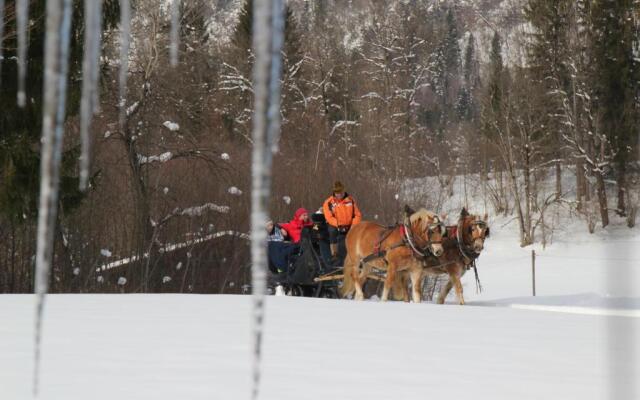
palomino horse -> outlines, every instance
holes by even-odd
[[[397,271],[406,271],[417,289],[422,279],[422,266],[418,263],[413,262],[416,258],[425,258],[431,254],[435,257],[442,255],[444,251],[442,244],[446,229],[438,216],[424,209],[415,212],[406,206],[404,224],[389,228],[370,222],[362,222],[352,227],[346,238],[347,255],[345,260],[343,284],[341,292],[343,297],[347,297],[355,292],[355,300],[364,300],[363,286],[372,268],[386,271],[382,296],[382,301],[386,301],[395,278]],[[421,292],[413,290],[414,301],[421,301]]]
[[[461,278],[467,270],[471,268],[483,249],[485,240],[489,235],[490,231],[486,221],[488,217],[486,213],[482,219],[477,215],[470,214],[463,208],[456,226],[447,227],[448,235],[443,242],[444,252],[437,260],[431,259],[422,259],[423,275],[434,276],[445,274],[449,275],[449,280],[442,289],[438,298],[438,303],[443,304],[446,297],[453,287],[460,305],[465,305]],[[407,284],[407,278],[406,274],[400,274],[393,287],[394,297],[408,301]],[[412,276],[412,285],[415,280]],[[416,259],[414,262],[419,263]]]

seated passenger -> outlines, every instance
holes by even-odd
[[[306,227],[312,227],[314,223],[310,220],[309,215],[307,210],[303,208],[300,208],[295,212],[294,217],[291,221],[287,223],[281,224],[281,226],[287,233],[289,237],[293,243],[299,243],[302,234],[302,230]]]
[[[288,236],[287,231],[282,228],[279,224],[274,224],[273,220],[269,219],[266,223],[267,237],[267,241],[270,242],[274,241],[275,242],[281,242],[286,240]]]
[[[268,220],[265,227],[267,231],[267,248],[269,265],[269,269],[274,273],[282,273],[287,271],[289,265],[292,260],[293,255],[297,253],[299,246],[285,241],[284,240],[289,234],[277,224],[274,224],[273,220]]]

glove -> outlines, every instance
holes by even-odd
[[[349,231],[350,227],[349,225],[340,225],[342,226],[338,226],[338,232],[343,233],[347,233]]]

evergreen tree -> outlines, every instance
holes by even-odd
[[[234,91],[237,104],[229,104],[224,118],[228,122],[230,138],[234,139],[239,131],[248,136],[247,125],[236,124],[236,121],[248,121],[251,117],[251,111],[252,93],[250,89],[252,78],[253,55],[252,44],[253,20],[253,0],[244,0],[232,37],[231,46],[226,56],[226,63],[232,71],[226,76],[232,79],[223,79],[222,86],[225,90]],[[284,18],[284,35],[281,86],[281,110],[284,115],[283,126],[287,121],[286,115],[299,105],[295,101],[303,85],[300,81],[301,74],[300,70],[302,57],[301,46],[299,42],[300,35],[291,8],[285,3]]]
[[[502,55],[502,49],[501,38],[498,32],[494,32],[491,44],[490,59],[490,70],[488,82],[488,98],[489,110],[493,116],[498,116],[502,111],[503,89],[504,91],[504,67]]]
[[[591,3],[591,39],[589,43],[593,68],[592,80],[601,129],[608,138],[614,150],[618,193],[617,210],[623,216],[626,212],[625,195],[626,187],[626,173],[630,156],[630,150],[636,141],[638,113],[636,99],[638,88],[638,64],[634,57],[635,27],[635,18],[639,6],[632,0],[600,0]]]
[[[437,30],[433,33],[439,37],[432,55],[433,75],[431,85],[440,104],[426,112],[423,119],[431,125],[437,133],[438,138],[442,138],[446,129],[451,123],[456,121],[459,115],[458,104],[460,100],[460,50],[458,44],[459,35],[455,16],[451,9],[437,10],[436,17]]]
[[[541,122],[552,135],[552,151],[550,155],[557,160],[564,158],[562,152],[562,136],[568,128],[561,119],[564,98],[571,95],[569,71],[569,41],[568,30],[570,25],[569,20],[573,0],[529,0],[525,9],[525,15],[534,30],[528,43],[528,61],[533,78],[533,83],[539,86],[541,90],[533,92],[541,93],[545,98],[540,103],[543,108],[540,113],[543,117]],[[561,196],[561,163],[556,161],[556,198]]]
[[[253,0],[245,0],[239,14],[239,18],[234,30],[232,41],[235,48],[249,61],[246,66],[246,71],[250,72],[252,63],[250,56],[252,49],[253,11]],[[285,4],[285,32],[283,52],[283,67],[286,74],[290,67],[301,60],[301,46],[298,40],[299,34],[293,13],[288,4]]]
[[[3,43],[5,50],[0,79],[0,166],[0,215],[14,222],[35,218],[37,211],[37,199],[39,192],[39,184],[40,138],[41,134],[44,69],[45,22],[46,0],[30,1],[27,67],[26,92],[27,102],[23,109],[16,104],[17,90],[17,65],[15,61],[17,53],[16,20],[11,18],[6,22],[5,34],[9,39]],[[67,99],[67,115],[74,114],[79,110],[79,99],[81,80],[77,78],[81,71],[83,34],[83,1],[74,1],[73,6],[73,18],[71,31],[68,90]],[[74,173],[75,165],[74,159],[78,156],[77,148],[72,148],[64,153],[60,199],[61,203],[65,208],[77,205],[81,196],[77,188],[77,180]],[[119,2],[115,0],[106,0],[103,7],[105,28],[112,27],[119,18]],[[6,11],[15,9],[15,0],[5,3],[5,18],[9,15]]]
[[[444,43],[444,51],[446,71],[450,79],[456,79],[458,76],[460,65],[460,50],[458,45],[459,35],[456,21],[452,10],[448,9],[446,17],[446,33]]]
[[[452,10],[448,9],[445,16],[444,22],[442,39],[436,51],[436,62],[435,60],[436,69],[435,73],[436,77],[435,85],[437,94],[441,97],[442,105],[444,110],[448,109],[456,93],[454,92],[452,97],[451,90],[459,79],[460,65],[460,50],[458,44],[459,35],[455,18]]]
[[[466,45],[463,69],[463,86],[460,90],[457,106],[459,119],[469,120],[473,120],[476,114],[475,93],[479,85],[479,64],[475,52],[475,40],[473,34],[470,34]]]

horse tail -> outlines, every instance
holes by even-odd
[[[349,254],[348,254],[345,260],[343,271],[343,281],[342,286],[340,289],[340,293],[341,297],[345,298],[351,295],[355,292],[355,284],[352,275],[352,271],[354,267],[353,263]]]

